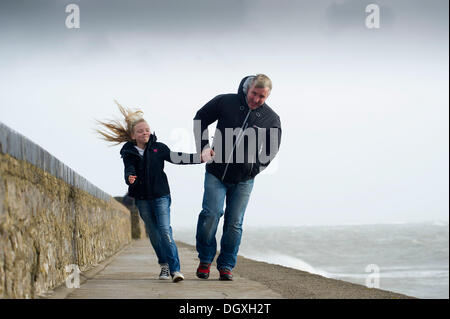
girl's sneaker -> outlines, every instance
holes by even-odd
[[[160,264],[161,267],[161,271],[159,277],[160,280],[169,280],[170,278],[170,273],[168,264]]]
[[[176,271],[171,274],[172,276],[172,280],[174,283],[184,280],[184,278],[183,274],[177,271]]]

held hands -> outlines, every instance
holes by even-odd
[[[137,177],[138,176],[133,175],[129,175],[128,178],[129,183],[132,184],[134,183]]]
[[[214,156],[215,156],[215,151],[210,148],[206,148],[202,151],[201,156],[201,162],[204,163],[208,163],[212,161]]]
[[[212,161],[214,156],[215,156],[215,151],[210,148],[205,148],[201,154],[201,163],[208,163]],[[130,184],[134,184],[135,181],[137,177],[136,175],[129,175],[128,178],[128,180]]]

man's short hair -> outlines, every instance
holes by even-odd
[[[253,86],[256,88],[269,88],[269,91],[273,90],[272,89],[272,82],[269,77],[264,74],[258,74],[252,79],[251,86]]]

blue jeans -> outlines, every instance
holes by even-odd
[[[168,264],[171,273],[180,270],[180,265],[177,247],[173,239],[172,230],[170,223],[170,212],[171,198],[169,194],[165,196],[150,200],[136,200],[136,204],[140,215],[143,220],[152,245],[157,256],[159,264]]]
[[[254,179],[249,180],[235,184],[224,183],[212,174],[206,172],[204,183],[204,193],[202,206],[202,210],[199,215],[197,227],[196,242],[196,246],[200,262],[211,263],[216,255],[217,245],[215,236],[220,218],[224,215],[224,219],[223,232],[221,240],[221,250],[217,262],[217,269],[222,269],[227,268],[231,270],[235,267],[240,243],[242,235],[242,227],[244,215],[254,183]],[[226,198],[226,204],[225,213],[223,209]]]

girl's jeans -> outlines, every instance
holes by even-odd
[[[171,198],[169,194],[165,196],[149,200],[136,200],[136,204],[140,215],[143,220],[152,245],[157,256],[159,264],[168,264],[171,273],[180,270],[180,264],[178,254],[177,247],[173,239],[172,230],[170,223],[170,212]]]
[[[218,224],[220,219],[224,214],[224,219],[223,232],[221,242],[221,250],[217,262],[217,266],[218,270],[226,268],[232,270],[235,266],[242,234],[242,227],[244,215],[254,183],[254,179],[249,180],[235,184],[224,183],[212,174],[206,172],[204,183],[204,193],[202,206],[202,210],[199,215],[197,227],[196,242],[196,247],[198,252],[198,256],[201,262],[211,263],[215,256],[217,248],[216,239],[216,235]],[[223,209],[226,198],[226,206],[225,213]]]

